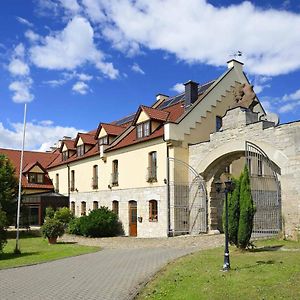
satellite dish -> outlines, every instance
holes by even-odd
[[[276,126],[278,125],[280,120],[279,121],[279,116],[277,114],[273,113],[268,113],[266,116],[267,121],[275,123],[275,127]]]

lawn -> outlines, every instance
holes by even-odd
[[[95,247],[83,246],[75,244],[69,243],[58,243],[55,245],[49,245],[47,240],[41,237],[26,233],[22,232],[20,236],[20,243],[21,255],[16,255],[12,253],[15,247],[15,239],[12,238],[8,239],[8,242],[4,248],[4,253],[0,254],[0,269],[8,268],[39,263],[63,258],[83,254],[99,251],[99,247]]]
[[[220,271],[223,261],[223,249],[219,248],[211,250],[202,251],[189,255],[169,264],[150,282],[136,299],[174,299],[178,300],[209,299],[217,300],[218,299],[299,299],[300,291],[300,242],[273,240],[256,242],[256,249],[242,253],[234,248],[230,248],[231,267],[231,271],[227,273]]]

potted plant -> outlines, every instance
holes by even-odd
[[[46,218],[45,222],[44,223],[41,228],[43,236],[48,239],[49,244],[56,244],[57,240],[58,237],[63,235],[65,231],[65,227],[64,227],[63,223],[56,219]]]

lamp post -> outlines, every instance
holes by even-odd
[[[225,195],[225,243],[224,258],[224,262],[222,270],[225,271],[229,271],[230,269],[230,263],[229,250],[228,231],[228,193],[232,192],[234,188],[233,182],[229,179],[226,181],[225,182],[225,187],[224,191]],[[220,193],[222,189],[222,182],[218,181],[216,183],[215,181],[215,186],[217,193]]]

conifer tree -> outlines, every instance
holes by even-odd
[[[240,180],[240,197],[239,206],[240,212],[239,216],[238,235],[238,247],[244,249],[249,245],[253,227],[253,221],[255,212],[255,208],[253,202],[251,191],[250,181],[249,174],[247,166],[245,166],[243,174]]]

